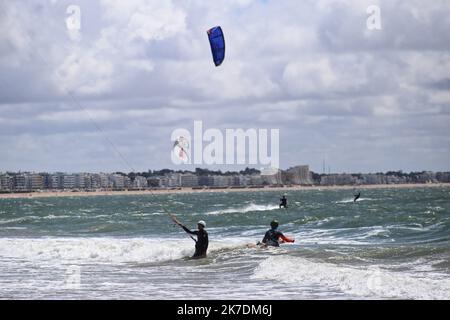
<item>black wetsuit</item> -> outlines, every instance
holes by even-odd
[[[279,207],[281,208],[282,207],[287,208],[287,198],[283,196],[284,197],[280,198],[281,203],[280,203]]]
[[[356,196],[355,194],[354,202],[356,202],[360,197],[361,193],[359,192]]]
[[[267,231],[262,241],[262,243],[266,244],[268,246],[272,246],[279,247],[279,243],[278,241],[280,237],[283,237],[283,234],[280,232],[274,229],[271,229]]]
[[[193,235],[197,235],[197,239],[195,247],[195,252],[192,258],[196,258],[205,257],[206,255],[209,242],[208,238],[208,234],[206,230],[202,229],[203,230],[192,231],[187,228],[184,226],[181,227],[188,233]]]

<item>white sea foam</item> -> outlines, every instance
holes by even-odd
[[[129,238],[125,239],[115,238],[79,238],[75,239],[65,238],[40,238],[36,239],[16,238],[2,238],[0,241],[0,257],[8,259],[18,259],[32,261],[46,262],[50,264],[53,262],[60,264],[64,262],[84,264],[93,262],[98,263],[146,263],[170,261],[179,259],[190,256],[194,253],[194,244],[192,240],[188,239],[167,239],[160,241],[155,239],[137,238]],[[243,240],[230,241],[228,238],[221,241],[210,242],[209,253],[226,248],[232,248],[243,244]]]
[[[205,213],[208,215],[216,215],[234,213],[245,213],[255,211],[269,211],[277,209],[279,209],[279,206],[273,205],[260,205],[252,203],[250,204],[242,207],[225,209],[226,210],[217,210]]]
[[[349,199],[345,199],[338,201],[334,202],[336,203],[352,203],[354,202],[354,198],[347,198]],[[367,201],[371,201],[374,199],[368,198],[360,198],[355,201],[357,202]]]
[[[129,262],[148,262],[178,259],[191,254],[192,248],[192,243],[184,240],[176,241],[158,241],[138,238],[132,239],[97,238],[71,239],[54,238],[40,239],[21,239],[5,238],[0,240],[0,256],[5,257],[23,259],[33,261],[37,260],[42,261],[68,261],[72,262],[77,261],[81,264],[92,262],[116,263]]]
[[[345,245],[363,245],[368,243],[367,238],[380,234],[382,230],[375,230],[372,228],[364,228],[367,230],[362,230],[363,228],[360,229],[361,233],[351,236],[343,237],[338,234],[346,229],[343,228],[341,229],[310,229],[303,231],[294,233],[293,235],[300,243],[307,244],[322,244]]]
[[[72,216],[68,215],[57,215],[49,214],[51,215],[43,216],[42,219],[48,220],[59,219],[72,218]]]
[[[24,217],[9,219],[1,219],[0,221],[0,225],[14,223],[21,223],[29,221],[39,220],[41,218],[37,216],[22,216]]]
[[[298,257],[286,256],[271,256],[262,262],[255,270],[251,278],[255,280],[272,280],[281,281],[287,284],[303,287],[319,287],[329,292],[340,292],[347,296],[375,299],[381,298],[420,299],[450,299],[450,280],[440,275],[422,272],[408,273],[393,271],[374,266],[365,269],[347,266],[341,266],[329,263],[314,261]]]

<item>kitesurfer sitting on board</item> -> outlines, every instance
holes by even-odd
[[[281,199],[280,197],[280,202],[279,207],[281,210],[281,207],[287,208],[287,199],[285,195],[283,195]]]
[[[192,231],[190,230],[182,224],[172,215],[171,216],[172,220],[178,225],[184,229],[187,233],[193,235],[197,235],[197,240],[191,237],[196,243],[195,246],[195,252],[192,258],[196,259],[201,258],[205,258],[207,254],[207,250],[209,242],[208,238],[208,234],[206,230],[205,231],[206,225],[206,223],[202,220],[198,221],[197,225],[198,229],[197,231]]]
[[[270,224],[271,228],[266,233],[262,241],[262,243],[257,243],[267,246],[273,246],[278,247],[280,244],[280,240],[281,238],[282,242],[288,242],[293,243],[296,241],[293,239],[291,239],[285,236],[281,232],[277,230],[279,224],[277,220],[273,220]]]

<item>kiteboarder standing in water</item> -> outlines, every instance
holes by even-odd
[[[285,236],[281,232],[277,230],[279,224],[277,220],[273,220],[270,224],[271,228],[266,233],[262,241],[263,242],[258,242],[258,245],[272,246],[279,247],[281,238],[282,242],[288,242],[293,243],[296,241],[293,239],[289,238]]]
[[[286,209],[287,209],[287,199],[285,195],[283,195],[281,199],[280,197],[280,202],[279,206],[280,210],[282,206],[283,207]]]
[[[360,198],[361,194],[360,190],[358,193],[354,195],[354,203]]]
[[[193,256],[191,257],[194,259],[205,258],[207,255],[207,250],[209,242],[208,235],[207,231],[205,230],[206,226],[206,223],[202,220],[200,220],[197,224],[198,230],[196,231],[192,231],[190,230],[182,224],[172,215],[170,215],[171,219],[178,225],[183,228],[183,230],[189,234],[193,235],[197,235],[197,240],[196,240],[191,236],[192,239],[196,242],[195,247],[195,252]]]

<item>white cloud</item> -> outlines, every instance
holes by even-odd
[[[63,91],[74,91],[78,94],[85,95],[107,93],[114,89],[115,82],[122,72],[126,71],[129,67],[147,72],[154,71],[154,62],[145,53],[147,41],[160,41],[173,36],[183,31],[185,27],[185,14],[170,1],[125,1],[101,1],[105,17],[106,25],[99,32],[100,36],[93,44],[87,45],[80,43],[71,50],[56,70],[55,84]]]
[[[131,0],[127,1],[111,0],[101,0],[102,6],[105,11],[105,15],[108,21],[116,26],[119,32],[125,34],[126,39],[121,39],[130,42],[138,38],[145,41],[156,40],[163,40],[185,30],[185,23],[186,15],[182,9],[175,5],[170,0],[166,1],[148,0]]]
[[[113,119],[115,117],[113,112],[105,110],[92,110],[88,111],[82,110],[67,111],[49,112],[40,114],[37,118],[37,120],[49,121],[58,122],[69,122],[84,121],[88,121],[91,119],[95,119],[96,122],[104,121]]]
[[[67,91],[75,91],[81,94],[97,94],[109,91],[112,85],[112,77],[114,74],[114,67],[112,62],[97,55],[91,51],[86,52],[79,49],[75,49],[75,52],[71,53],[58,68],[55,73],[54,78],[55,81],[64,93]]]
[[[450,4],[444,1],[343,0],[339,1],[278,1],[226,0],[208,1],[104,0],[99,2],[79,1],[83,20],[80,32],[71,41],[64,23],[66,17],[63,2],[31,0],[20,2],[1,2],[0,7],[0,130],[4,139],[0,140],[0,148],[23,141],[23,132],[33,132],[33,143],[48,148],[55,158],[64,157],[52,145],[60,147],[67,136],[79,136],[76,147],[93,156],[92,164],[101,159],[94,150],[108,152],[101,138],[93,139],[95,132],[87,114],[71,103],[64,91],[72,92],[94,120],[104,126],[112,140],[131,154],[145,154],[147,161],[142,160],[142,170],[149,162],[163,168],[166,164],[164,147],[173,127],[186,127],[195,119],[219,127],[266,127],[281,128],[283,164],[294,164],[300,159],[311,164],[325,153],[342,167],[358,166],[361,161],[354,160],[365,156],[364,140],[377,148],[367,166],[378,163],[381,169],[405,160],[391,151],[408,154],[417,139],[433,136],[433,141],[445,141],[450,132],[443,122],[449,114],[450,22],[446,17]],[[206,30],[216,24],[223,27],[227,49],[225,62],[218,69],[213,65]],[[383,28],[380,32],[368,32],[366,26],[366,7],[377,3],[381,9]],[[436,167],[447,165],[450,152],[448,145],[432,145],[440,156],[432,164]],[[139,144],[157,140],[155,152],[147,153],[139,149]],[[413,166],[426,170],[427,158],[415,157]],[[22,157],[18,156],[11,160],[0,159],[0,168],[14,165]],[[356,131],[361,140],[353,150],[348,150]],[[27,146],[13,150],[25,158]],[[116,159],[106,160],[108,167],[120,166]],[[39,157],[43,169],[48,158]],[[78,160],[85,165],[90,165],[84,158]],[[346,149],[345,160],[340,149]],[[399,140],[389,139],[395,134]],[[73,166],[77,156],[74,152]]]

